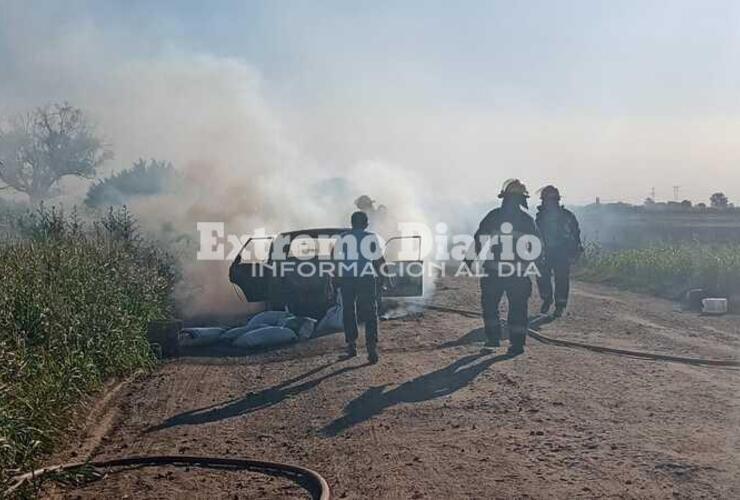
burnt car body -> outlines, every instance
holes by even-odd
[[[231,265],[229,271],[229,280],[239,287],[249,302],[265,302],[267,309],[276,310],[287,309],[297,315],[320,319],[336,301],[338,290],[331,272],[305,272],[309,269],[329,270],[334,263],[330,257],[335,241],[350,228],[321,228],[285,232],[273,237],[268,236],[249,238]],[[407,297],[419,297],[423,295],[423,263],[420,257],[420,236],[391,237],[386,243],[386,249],[391,242],[406,239],[419,239],[419,258],[407,260],[392,260],[386,255],[386,267],[392,277],[380,280],[380,296],[384,299]],[[261,259],[243,260],[243,253],[256,243],[269,244],[267,255]]]

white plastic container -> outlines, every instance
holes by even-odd
[[[702,313],[712,315],[717,315],[726,314],[728,311],[728,300],[724,298],[707,298],[702,300]]]

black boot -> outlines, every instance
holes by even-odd
[[[368,362],[373,365],[378,363],[379,359],[379,355],[378,353],[377,346],[373,345],[369,345],[367,346],[368,356]]]
[[[500,323],[492,327],[485,328],[486,339],[484,347],[489,348],[494,348],[500,346],[501,332],[501,327]]]
[[[500,347],[500,339],[496,337],[490,337],[492,338],[487,338],[486,343],[485,341],[484,347],[489,348],[493,348]]]
[[[348,343],[346,349],[346,357],[348,358],[352,358],[357,356],[357,352],[356,345],[355,343]]]
[[[541,307],[540,312],[542,314],[548,314],[549,311],[553,303],[552,299],[549,299],[544,301]]]
[[[526,327],[516,326],[509,326],[509,333],[510,345],[507,351],[507,355],[514,356],[524,353],[524,347],[526,339],[527,330]]]

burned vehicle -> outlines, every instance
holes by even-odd
[[[341,235],[350,230],[347,228],[321,228],[280,233],[276,236],[255,237],[249,238],[230,266],[229,280],[239,287],[249,302],[265,302],[268,310],[287,310],[296,315],[320,319],[337,302],[338,290],[334,278],[333,267],[336,263],[332,259],[334,246]],[[385,246],[386,276],[380,280],[381,305],[388,304],[390,299],[421,297],[423,293],[423,262],[421,258],[421,236],[401,236],[388,239]],[[418,247],[418,254],[410,259],[400,260],[403,252],[394,252],[392,257],[388,250],[402,242]],[[258,252],[260,245],[265,251]]]

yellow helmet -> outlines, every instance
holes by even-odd
[[[507,196],[512,196],[517,195],[525,197],[523,198],[528,198],[529,194],[525,186],[519,179],[513,178],[504,182],[500,193],[498,196],[499,198],[503,198]]]

